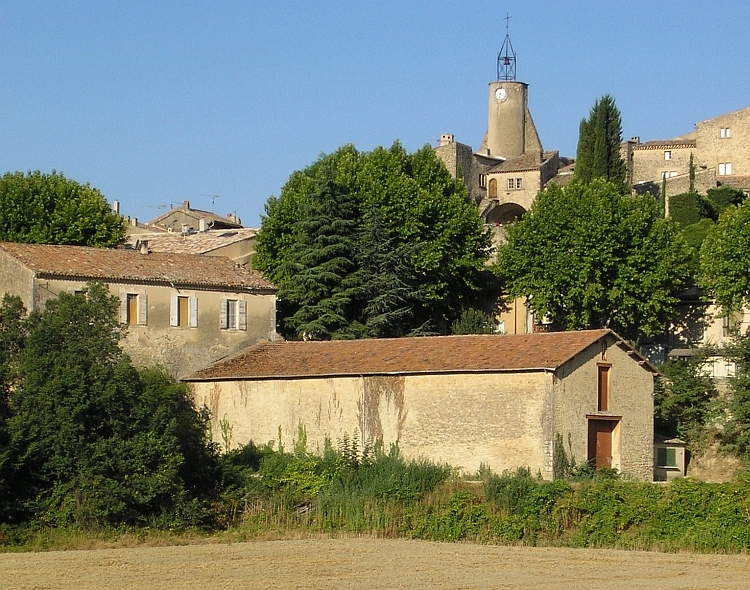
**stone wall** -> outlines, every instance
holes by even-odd
[[[690,153],[695,153],[697,148],[666,144],[657,146],[639,145],[632,147],[632,178],[633,184],[648,182],[661,183],[663,173],[676,175],[689,174]],[[671,152],[671,159],[665,160],[665,152]]]
[[[475,473],[483,462],[497,472],[526,466],[551,478],[551,412],[551,375],[536,373],[323,378],[232,382],[192,383],[197,406],[205,405],[211,412],[213,439],[221,443],[221,423],[231,428],[233,445],[243,445],[251,440],[257,444],[278,440],[280,428],[283,445],[290,449],[301,425],[305,428],[309,451],[322,451],[326,437],[335,445],[346,435],[351,439],[355,432],[360,440],[382,438],[385,445],[396,442],[407,459],[423,457],[436,462],[446,462],[468,473]],[[539,428],[544,422],[550,425],[548,429]]]
[[[698,149],[698,164],[707,168],[718,168],[718,164],[722,162],[732,162],[732,175],[750,175],[750,107],[695,124],[696,126],[696,141]],[[730,129],[730,137],[722,137],[721,128]]]
[[[555,429],[562,437],[566,452],[580,464],[588,459],[588,420],[600,416],[604,419],[612,417],[621,417],[613,436],[613,464],[620,472],[641,480],[651,481],[653,471],[653,375],[628,356],[627,352],[616,345],[614,339],[608,338],[605,346],[598,343],[582,353],[557,372],[558,380],[555,389]],[[599,411],[597,407],[597,364],[611,364],[609,383],[609,403],[606,411]]]

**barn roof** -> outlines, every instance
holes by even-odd
[[[553,371],[593,344],[608,336],[615,339],[651,371],[651,366],[611,330],[590,330],[586,331],[541,333],[524,335],[473,335],[361,340],[261,342],[233,356],[218,362],[191,375],[185,381],[226,380],[251,380],[264,379],[397,374],[534,371]]]
[[[123,281],[139,283],[169,283],[217,288],[228,287],[246,290],[274,291],[275,287],[257,272],[223,257],[151,252],[144,254],[134,250],[97,248],[76,246],[27,244],[0,242],[0,249],[16,259],[39,276],[53,278],[67,278],[84,280]]]

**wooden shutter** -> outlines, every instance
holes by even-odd
[[[198,298],[194,296],[189,298],[189,327],[193,328],[197,327],[198,323]]]
[[[228,329],[228,314],[229,300],[225,299],[221,299],[220,318],[220,329]]]
[[[247,312],[246,308],[247,306],[247,302],[243,300],[238,300],[237,319],[237,330],[247,331]]]
[[[148,321],[148,298],[145,293],[138,296],[138,325],[147,325]]]
[[[176,295],[171,295],[170,318],[170,326],[178,326],[178,296]]]
[[[128,293],[120,293],[120,304],[119,315],[121,323],[128,323]]]

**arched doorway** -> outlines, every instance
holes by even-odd
[[[526,210],[520,205],[513,203],[506,203],[493,208],[487,215],[486,223],[492,225],[505,225],[516,220],[525,214]]]

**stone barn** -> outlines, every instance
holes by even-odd
[[[281,440],[289,450],[303,426],[310,451],[322,450],[326,437],[333,443],[356,434],[360,441],[381,439],[386,446],[396,441],[405,457],[448,463],[472,474],[484,463],[497,472],[524,466],[548,479],[553,478],[553,456],[556,439],[561,441],[568,459],[613,468],[640,480],[651,480],[653,472],[653,386],[656,370],[612,330],[585,331],[515,335],[479,335],[313,342],[263,342],[199,371],[188,377],[197,406],[209,408],[215,441],[230,438],[233,445]]]

